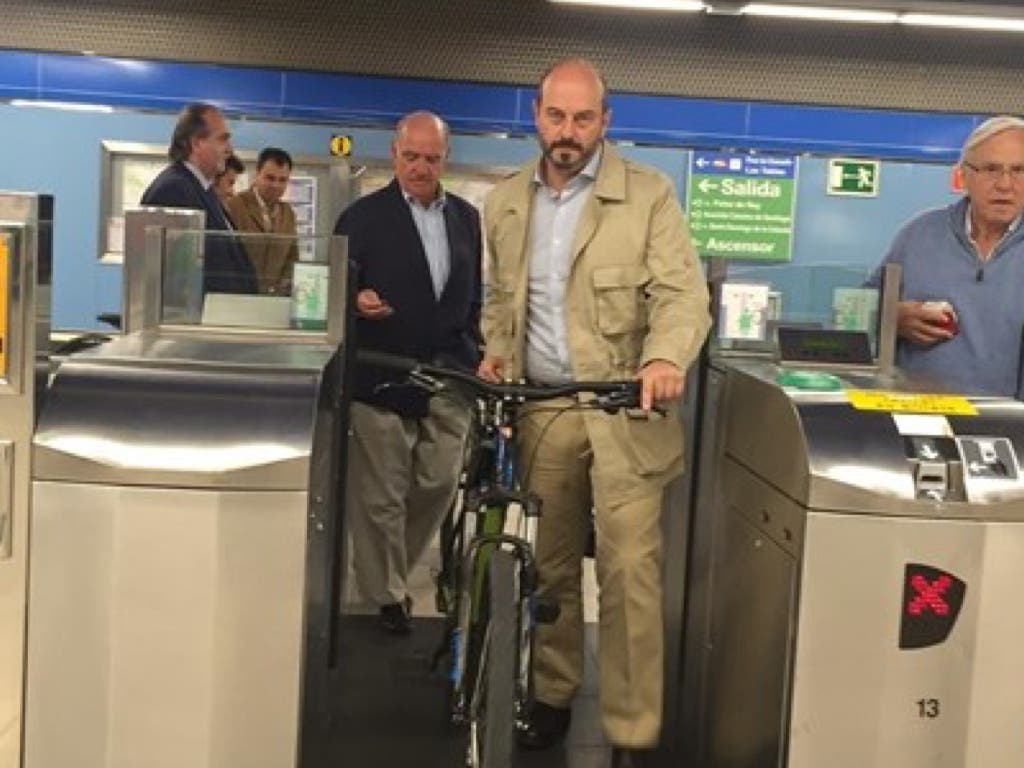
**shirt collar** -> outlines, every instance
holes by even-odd
[[[267,202],[261,197],[256,187],[253,185],[252,190],[254,195],[261,209],[265,211],[270,212],[271,208]]]
[[[447,201],[445,189],[439,185],[438,195],[432,200],[428,206],[423,206],[421,202],[414,196],[402,189],[402,194],[408,204],[413,207],[418,207],[425,210],[443,209]]]
[[[204,190],[208,190],[213,182],[212,179],[208,179],[198,167],[189,161],[185,160],[184,164],[193,174],[202,186]]]
[[[603,145],[599,145],[597,149],[585,166],[569,183],[571,184],[582,177],[588,181],[595,181],[601,162],[603,151]],[[533,179],[534,183],[540,186],[547,186],[541,172],[543,161],[543,156],[534,171],[534,175]]]
[[[969,198],[965,211],[965,231],[969,241],[975,243],[971,214],[972,210]],[[1017,216],[1008,226],[1006,231],[1003,236],[1004,239],[1015,231],[1020,225],[1024,214]]]

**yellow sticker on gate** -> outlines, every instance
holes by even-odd
[[[0,234],[0,379],[7,379],[8,329],[8,303],[9,281],[9,255],[8,240],[6,235]]]
[[[885,391],[846,390],[847,399],[853,407],[859,410],[907,413],[973,416],[978,415],[977,407],[962,395],[919,394]]]

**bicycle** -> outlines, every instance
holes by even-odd
[[[436,394],[464,398],[474,410],[460,493],[442,528],[442,567],[437,580],[437,608],[447,618],[443,643],[434,657],[434,666],[448,656],[448,718],[456,725],[469,725],[466,764],[469,768],[508,768],[511,763],[515,729],[525,727],[532,700],[531,661],[536,624],[556,621],[559,606],[538,598],[534,550],[542,500],[518,487],[515,440],[519,408],[527,403],[566,397],[576,398],[574,405],[555,409],[552,419],[567,408],[595,408],[610,412],[639,406],[639,386],[637,381],[577,382],[560,386],[538,387],[514,383],[490,384],[466,372],[381,353],[359,351],[357,363],[401,373],[408,383]]]

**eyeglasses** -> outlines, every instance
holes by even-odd
[[[1008,166],[996,163],[988,163],[977,165],[965,160],[961,164],[980,175],[986,181],[993,184],[1001,181],[1004,175],[1008,175],[1011,182],[1016,183],[1024,182],[1024,165],[1012,165]]]

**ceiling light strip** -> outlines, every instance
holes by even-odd
[[[909,25],[990,31],[1001,31],[1024,32],[1024,19],[1020,18],[985,16],[976,16],[951,14],[915,13],[908,12],[900,15],[898,19],[900,23]]]
[[[739,7],[739,13],[744,15],[812,20],[883,24],[901,23],[910,26],[920,26],[985,31],[1024,32],[1024,17],[1010,16],[986,16],[962,14],[946,14],[857,9],[842,7],[752,2]],[[714,11],[715,0],[621,0],[550,0],[550,2],[569,5],[595,6],[628,10],[689,12]]]
[[[700,0],[551,0],[551,2],[574,5],[585,5],[620,8],[626,10],[645,10],[687,12],[698,12],[706,10],[705,3]]]
[[[833,7],[773,4],[775,3],[749,3],[742,8],[741,13],[753,16],[763,16],[817,20],[883,24],[896,22],[900,15],[896,12],[878,11],[870,11]]]

